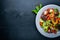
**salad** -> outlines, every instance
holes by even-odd
[[[48,8],[48,9],[44,11],[40,17],[40,23],[39,21],[40,26],[44,29],[44,31],[48,33],[52,33],[56,34],[58,30],[59,32],[60,28],[60,14],[58,9],[57,8],[53,9],[54,8]]]

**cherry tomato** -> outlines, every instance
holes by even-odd
[[[55,30],[51,30],[52,33],[56,34],[58,32]]]

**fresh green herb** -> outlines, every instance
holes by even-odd
[[[37,7],[33,10],[31,11],[36,14],[37,14],[40,9],[42,8],[42,4],[38,5],[40,6],[35,6]]]
[[[56,9],[54,9],[55,12],[59,12],[58,11],[57,7]]]
[[[36,9],[38,12],[40,10],[39,6],[36,6],[35,10]]]
[[[60,11],[58,17],[60,18]]]
[[[46,24],[48,23],[44,22],[43,21],[43,26],[41,27],[43,27],[45,32],[49,31],[48,30],[48,26]]]
[[[41,5],[40,3],[40,10],[43,6],[42,3]]]
[[[33,13],[37,14],[37,10],[32,10]]]
[[[44,29],[45,32],[49,31],[48,30],[48,26],[45,26]]]

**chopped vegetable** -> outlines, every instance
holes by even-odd
[[[57,8],[53,10],[55,11],[55,13],[56,17],[59,13]]]
[[[43,24],[43,22],[40,22],[41,27]]]
[[[57,7],[56,9],[54,9],[55,12],[59,12],[58,11]]]
[[[51,13],[55,10],[52,9],[50,9],[49,12]]]
[[[48,13],[47,9],[44,13],[44,15],[47,15]]]
[[[45,26],[44,29],[45,32],[49,31],[48,30],[48,26]]]
[[[45,32],[52,33],[56,34],[57,32],[60,28],[60,14],[58,10],[59,9],[47,8],[49,9],[45,10],[41,16],[40,20],[40,24],[44,30]],[[42,25],[42,23],[43,23],[43,24]]]
[[[41,22],[45,22],[41,19],[40,20]]]
[[[60,18],[60,11],[58,17]]]

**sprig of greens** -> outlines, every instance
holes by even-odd
[[[58,9],[56,8],[53,10],[56,12],[58,12]]]
[[[31,11],[36,14],[37,14],[39,10],[43,7],[41,3],[39,6],[35,6],[37,7],[33,10]]]
[[[58,17],[60,18],[60,11]]]

